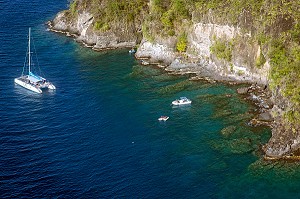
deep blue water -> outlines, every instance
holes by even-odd
[[[54,17],[57,12],[67,8],[68,1],[0,0],[0,59],[0,198],[282,198],[299,197],[299,164],[279,162],[274,163],[262,161],[258,148],[270,138],[270,128],[253,128],[246,125],[252,115],[250,111],[255,108],[236,95],[235,88],[219,84],[187,81],[188,77],[179,77],[167,75],[158,68],[142,66],[124,50],[97,52],[84,48],[70,38],[48,31],[45,22]],[[32,27],[32,32],[38,54],[39,64],[47,78],[57,86],[56,92],[37,94],[13,84],[13,79],[21,74],[27,47],[28,27]],[[181,96],[186,96],[194,100],[191,106],[176,108],[170,106],[171,101]],[[157,122],[159,115],[167,115],[171,118],[166,122]],[[233,95],[229,99],[226,94]]]

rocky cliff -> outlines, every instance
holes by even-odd
[[[94,29],[95,20],[93,14],[84,10],[80,10],[75,17],[72,17],[68,11],[63,11],[57,14],[54,20],[49,22],[49,28],[53,31],[64,33],[70,36],[74,36],[78,42],[84,43],[87,47],[91,47],[95,50],[113,49],[118,48],[133,47],[137,45],[138,41],[138,33],[134,32],[134,28],[130,29],[124,27],[123,28],[124,24],[115,25],[119,28],[116,29],[102,32]]]
[[[267,62],[260,68],[255,67],[253,63],[260,54],[261,50],[259,44],[248,44],[249,35],[242,34],[237,27],[225,25],[214,24],[196,23],[189,29],[187,37],[188,43],[186,52],[182,54],[176,52],[175,48],[176,40],[171,37],[166,39],[156,38],[155,42],[151,42],[144,39],[141,43],[137,51],[136,56],[138,58],[148,58],[150,62],[157,63],[163,63],[168,66],[166,70],[179,70],[189,72],[193,71],[197,76],[209,76],[215,78],[213,79],[221,80],[258,83],[263,85],[267,84],[268,79],[269,63]],[[216,40],[220,39],[225,40],[232,40],[240,36],[240,41],[236,45],[232,53],[232,59],[230,63],[223,60],[220,60],[213,55],[210,49]]]
[[[61,32],[75,37],[77,41],[82,43],[96,50],[120,48],[129,47],[127,48],[137,47],[136,58],[145,60],[149,63],[155,63],[165,67],[166,71],[172,72],[177,74],[194,73],[196,77],[208,77],[215,80],[219,80],[245,82],[258,84],[266,86],[272,81],[269,74],[271,70],[271,64],[268,58],[269,48],[253,35],[253,29],[259,29],[255,23],[249,25],[249,21],[254,20],[244,11],[240,16],[239,23],[228,23],[210,13],[201,16],[199,20],[193,20],[187,25],[177,24],[173,21],[168,29],[160,29],[162,26],[156,23],[156,19],[152,16],[154,12],[154,1],[150,1],[146,4],[143,4],[141,9],[147,7],[145,12],[139,12],[134,20],[130,20],[125,23],[121,20],[115,20],[109,27],[101,22],[100,30],[96,28],[100,17],[83,1],[73,1],[77,9],[75,14],[69,10],[60,12],[49,24],[51,30]],[[289,99],[282,95],[281,88],[277,86],[273,89],[271,101],[275,104],[271,112],[275,119],[272,125],[273,129],[271,139],[263,148],[267,157],[274,158],[290,157],[296,154],[300,146],[300,135],[298,134],[299,126],[288,121],[284,118],[287,108],[289,111],[292,104]],[[179,32],[185,32],[185,43],[184,50],[177,50]],[[142,31],[146,24],[148,28],[147,33]],[[175,26],[175,34],[169,29]],[[162,30],[171,32],[170,34],[161,33]],[[195,11],[191,18],[196,18],[197,14]],[[164,14],[159,18],[164,20]],[[163,21],[166,27],[169,23]],[[149,22],[149,18],[155,20]],[[108,6],[102,4],[98,6]],[[122,9],[127,6],[123,5]],[[164,8],[169,6],[163,5]],[[184,18],[181,22],[185,22]]]

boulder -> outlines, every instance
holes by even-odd
[[[260,114],[259,113],[258,120],[265,121],[269,121],[267,122],[273,121],[273,117],[272,116],[269,112],[265,112]]]

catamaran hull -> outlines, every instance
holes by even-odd
[[[14,80],[15,83],[29,90],[33,91],[37,93],[42,93],[42,90],[41,89],[34,86],[30,84],[24,82],[16,78]]]
[[[57,88],[51,83],[48,85],[48,89],[55,90]]]

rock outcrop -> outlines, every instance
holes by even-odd
[[[148,58],[150,62],[161,63],[170,66],[165,69],[171,71],[176,71],[181,74],[192,72],[199,76],[208,76],[218,80],[245,82],[255,82],[263,85],[267,84],[267,79],[269,68],[268,62],[260,69],[254,66],[253,62],[257,58],[257,54],[260,54],[260,48],[258,44],[254,45],[248,44],[247,41],[251,35],[243,35],[237,27],[225,25],[211,24],[198,23],[193,25],[188,34],[188,44],[187,51],[183,56],[176,52],[175,48],[176,42],[172,37],[165,39],[157,38],[154,42],[150,42],[144,39],[137,51],[136,56],[139,59]],[[217,39],[231,40],[239,36],[241,44],[240,44],[234,49],[232,57],[232,62],[230,63],[218,59],[211,54],[210,48]]]
[[[275,117],[274,122],[272,126],[272,136],[268,143],[263,147],[266,157],[264,158],[273,160],[276,159],[284,159],[299,160],[300,137],[297,132],[300,128],[297,124],[289,122],[283,116],[287,109],[291,107],[286,99],[280,93],[278,89],[273,93],[272,99],[274,103],[272,110],[273,116]]]
[[[141,43],[135,55],[138,59],[140,59],[147,58],[150,62],[155,63],[163,63],[167,65],[170,65],[175,59],[176,58],[176,54],[174,50],[175,41],[171,39],[168,40],[170,41],[152,43],[144,39]]]
[[[87,46],[92,48],[95,50],[99,50],[132,47],[136,46],[138,39],[137,34],[131,33],[130,35],[130,31],[121,28],[121,25],[119,30],[110,30],[103,32],[94,30],[93,26],[94,22],[94,18],[92,14],[86,11],[82,11],[77,13],[76,17],[70,17],[70,13],[67,11],[63,11],[58,13],[54,20],[49,22],[49,26],[52,31],[64,33],[68,35],[76,38],[76,41],[80,42]]]

